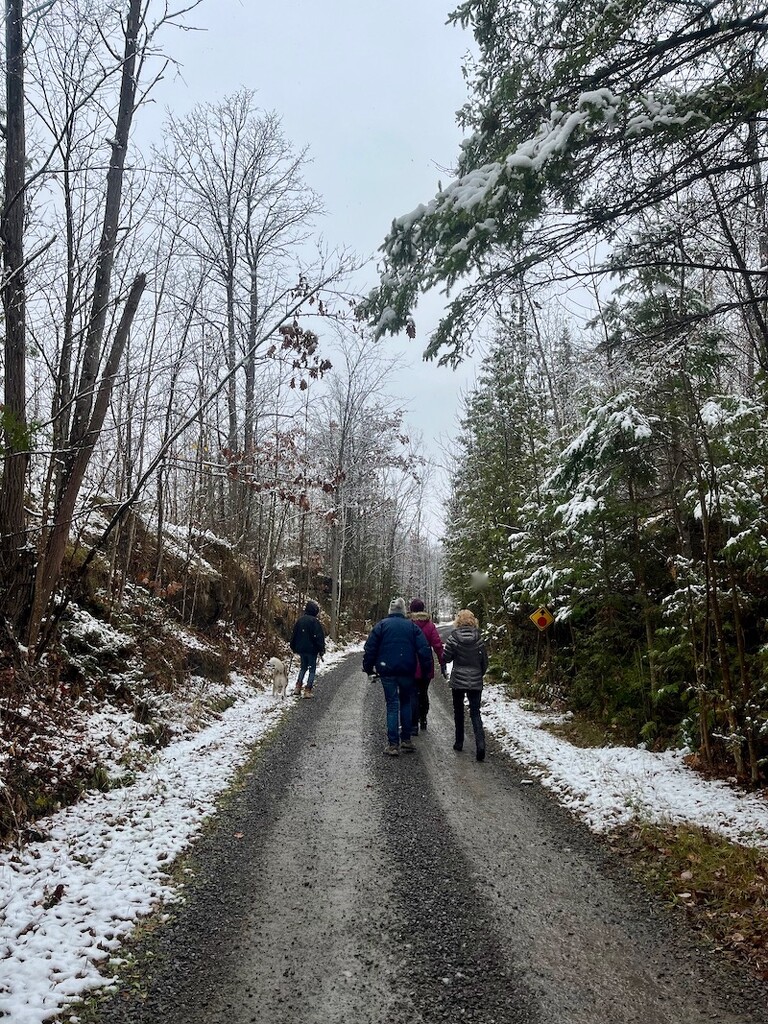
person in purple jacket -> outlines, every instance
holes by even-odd
[[[430,706],[428,692],[429,685],[435,674],[434,659],[432,657],[428,673],[425,677],[421,672],[421,664],[417,665],[415,680],[416,684],[412,693],[412,734],[417,735],[420,727],[423,732],[427,730],[427,717]],[[431,648],[437,656],[443,677],[446,678],[446,665],[443,645],[439,632],[426,611],[424,603],[421,599],[415,598],[409,603],[410,619],[422,630],[424,636]]]

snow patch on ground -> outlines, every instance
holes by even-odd
[[[519,701],[506,700],[501,687],[492,685],[484,688],[482,711],[484,723],[504,748],[557,796],[558,800],[597,832],[604,832],[637,818],[658,822],[696,824],[744,845],[768,848],[768,804],[761,797],[731,789],[726,783],[701,777],[685,765],[683,751],[651,752],[637,748],[619,747],[582,749],[573,746],[541,727],[553,718],[551,713],[526,710]]]

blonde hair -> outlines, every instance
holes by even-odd
[[[478,628],[479,624],[477,619],[473,613],[468,609],[461,609],[456,615],[454,623],[455,627],[468,626]]]

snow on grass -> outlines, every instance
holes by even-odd
[[[111,651],[117,654],[130,650],[134,644],[133,638],[115,628],[102,620],[97,619],[86,610],[76,605],[71,605],[68,619],[65,624],[65,631],[67,636],[78,640],[88,647],[104,651]]]
[[[503,747],[558,797],[558,801],[587,823],[594,831],[603,832],[637,818],[655,822],[696,824],[743,845],[768,848],[768,804],[756,795],[738,792],[723,782],[703,778],[686,766],[681,751],[654,753],[638,748],[619,747],[582,749],[573,746],[541,727],[553,718],[551,714],[523,709],[520,702],[506,699],[500,686],[485,686],[483,700],[483,719]]]
[[[168,621],[164,627],[167,632],[171,634],[187,648],[211,652],[215,651],[215,645],[205,641],[190,630],[178,623]]]

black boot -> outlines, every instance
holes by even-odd
[[[476,757],[477,761],[483,761],[485,758],[486,747],[485,746],[485,739],[483,727],[479,712],[475,715],[472,715],[472,723],[476,746]]]
[[[453,745],[453,749],[460,752],[463,748],[464,736],[464,721],[463,716],[460,719],[457,715],[454,720],[455,730],[455,741]]]

